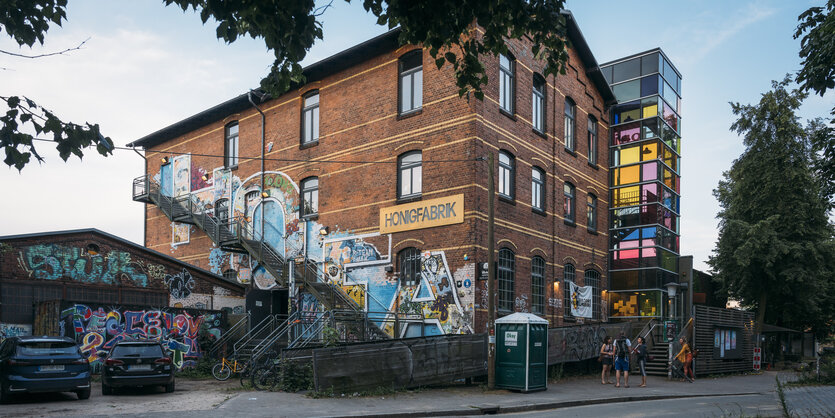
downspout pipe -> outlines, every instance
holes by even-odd
[[[249,90],[248,95],[248,99],[252,106],[261,114],[261,170],[260,187],[262,195],[265,191],[265,187],[265,114],[256,104],[253,99],[253,95],[257,95],[260,101],[264,99],[264,94],[258,94],[253,90]],[[260,227],[261,242],[263,242],[264,238],[265,214],[265,207],[262,203],[262,209]],[[262,200],[263,202],[263,195]]]

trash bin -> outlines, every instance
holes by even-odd
[[[496,387],[527,392],[547,389],[548,321],[535,315],[527,313],[515,313],[496,320],[497,349],[496,356]]]

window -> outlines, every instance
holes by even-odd
[[[539,74],[534,74],[533,79],[532,102],[532,117],[533,129],[544,134],[545,128],[545,80]]]
[[[532,167],[532,208],[537,211],[544,212],[544,204],[545,200],[544,196],[545,184],[545,175],[543,170],[537,167]]]
[[[571,295],[570,282],[575,282],[575,267],[571,264],[565,264],[564,269],[564,278],[563,282],[564,286],[564,307],[565,311],[564,316],[566,318],[572,318],[571,307]]]
[[[422,192],[422,151],[411,151],[401,155],[398,159],[398,188],[397,195],[399,199],[415,197],[419,197]]]
[[[239,139],[238,135],[239,131],[239,126],[237,122],[233,122],[225,127],[224,167],[227,168],[233,168],[237,167],[239,158],[238,150],[239,148]]]
[[[598,134],[597,133],[597,122],[595,118],[589,115],[588,122],[588,148],[589,146],[588,156],[589,164],[596,165],[597,163]]]
[[[229,199],[225,198],[220,198],[215,203],[214,214],[219,223],[225,223],[229,218]]]
[[[597,231],[597,211],[596,213],[597,205],[597,197],[593,194],[587,194],[587,227],[589,231]]]
[[[499,183],[498,192],[500,196],[510,200],[514,199],[515,193],[515,158],[509,153],[505,151],[499,151]]]
[[[564,183],[564,221],[572,223],[576,222],[575,211],[575,195],[576,191],[574,185],[568,182]]]
[[[416,50],[402,56],[399,61],[399,114],[405,114],[422,108],[422,90],[423,86],[422,71],[422,50]]]
[[[319,192],[318,189],[319,183],[317,177],[309,177],[301,181],[301,189],[302,203],[300,206],[300,216],[303,217],[315,216],[318,212],[318,196]]]
[[[317,141],[319,137],[319,91],[314,91],[304,95],[304,107],[302,113],[302,145],[312,143]]]
[[[573,152],[575,149],[575,118],[576,108],[572,99],[566,98],[565,102],[564,121],[565,148]]]
[[[499,55],[500,69],[499,101],[501,109],[509,113],[514,113],[515,95],[515,63],[512,57],[504,55]]]
[[[418,284],[420,280],[421,258],[420,252],[417,248],[409,247],[399,251],[398,258],[401,286],[414,286]]]
[[[601,301],[600,282],[600,273],[594,270],[586,270],[584,276],[584,286],[592,286],[592,309],[593,315],[592,319],[596,320],[600,320],[600,305]]]
[[[536,314],[544,314],[545,300],[545,260],[538,256],[532,257],[531,266],[531,304],[532,312]]]
[[[498,310],[511,311],[514,309],[514,299],[515,295],[514,290],[515,258],[513,251],[507,248],[503,248],[499,250],[498,259],[497,277],[498,281]]]

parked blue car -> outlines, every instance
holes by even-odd
[[[89,362],[82,354],[78,346],[73,339],[65,337],[31,336],[7,338],[0,346],[0,402],[7,403],[12,395],[23,393],[58,392],[75,392],[79,399],[89,399],[91,391],[90,379],[91,375]]]

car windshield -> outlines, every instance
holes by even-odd
[[[71,342],[61,341],[32,341],[30,342],[22,342],[19,344],[17,349],[18,355],[31,356],[56,355],[71,355],[78,354],[78,350],[75,344]]]
[[[156,344],[127,344],[123,345],[117,345],[113,350],[111,357],[163,357],[163,354],[160,345]]]

